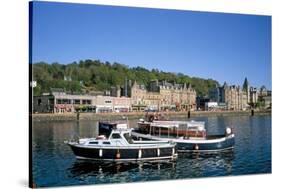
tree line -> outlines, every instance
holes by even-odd
[[[78,92],[101,91],[108,90],[113,86],[120,85],[120,86],[124,85],[126,79],[137,82],[146,86],[148,86],[149,81],[157,79],[160,80],[165,80],[169,82],[184,83],[190,83],[192,87],[196,90],[198,96],[207,96],[209,89],[214,87],[220,83],[212,79],[206,79],[195,77],[191,77],[187,75],[180,73],[165,72],[157,69],[153,69],[149,70],[140,66],[134,67],[130,67],[126,65],[115,62],[112,63],[108,62],[103,62],[99,60],[81,60],[81,61],[68,64],[53,63],[51,64],[44,62],[39,62],[32,64],[32,76],[34,81],[37,81],[37,85],[33,90],[34,95],[40,95],[45,92],[50,92],[50,88],[62,88],[67,91]]]

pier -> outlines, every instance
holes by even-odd
[[[142,118],[145,116],[146,112],[128,112],[124,113],[78,113],[80,114],[74,113],[68,113],[54,114],[50,113],[40,114],[33,114],[32,116],[32,120],[35,121],[68,121],[89,120],[97,121],[102,120],[121,120],[125,117],[128,117],[128,119],[137,119]],[[236,116],[240,115],[243,116],[270,115],[272,111],[266,110],[260,111],[256,110],[255,109],[254,114],[250,110],[248,111],[195,111],[185,112],[187,111],[179,112],[162,112],[165,116],[170,117],[186,117],[190,118],[197,117],[221,116]]]

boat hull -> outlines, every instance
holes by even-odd
[[[136,161],[155,160],[170,159],[174,159],[178,156],[175,152],[175,147],[153,148],[148,148],[144,149],[136,148],[129,149],[121,148],[94,148],[82,147],[78,145],[73,145],[69,144],[73,152],[78,159],[90,159],[94,160],[113,161]]]
[[[219,138],[211,139],[191,139],[171,138],[163,138],[147,134],[143,134],[135,132],[132,132],[132,135],[137,138],[140,138],[146,140],[169,140],[176,143],[176,147],[178,152],[205,152],[218,151],[227,150],[233,148],[235,143],[235,139],[234,134],[229,135],[227,136],[223,136]]]
[[[228,137],[230,138],[225,138],[225,140],[218,141],[206,143],[199,143],[195,141],[189,142],[177,142],[177,150],[180,152],[195,152],[197,151],[204,152],[219,151],[231,149],[234,147],[235,142],[234,137]]]

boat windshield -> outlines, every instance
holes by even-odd
[[[129,144],[132,144],[133,142],[133,140],[129,133],[126,133],[123,135],[126,140],[127,140]]]
[[[119,133],[114,133],[111,135],[111,139],[120,139],[121,137]]]

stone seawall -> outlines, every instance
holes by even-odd
[[[130,119],[137,119],[142,118],[144,117],[146,113],[144,112],[131,112],[127,113],[81,113],[77,116],[77,113],[53,114],[32,114],[32,120],[35,121],[73,121],[78,120],[79,116],[79,120],[91,120],[95,121],[106,120],[115,120],[126,119],[127,116],[129,120]],[[206,111],[195,111],[190,113],[190,117],[198,117],[219,116],[232,116],[247,115],[251,116],[251,111],[218,111],[214,112]],[[164,116],[176,118],[177,117],[186,117],[188,116],[188,112],[164,112]],[[272,111],[254,111],[254,116],[257,115],[270,115]],[[149,113],[152,114],[154,113]]]

